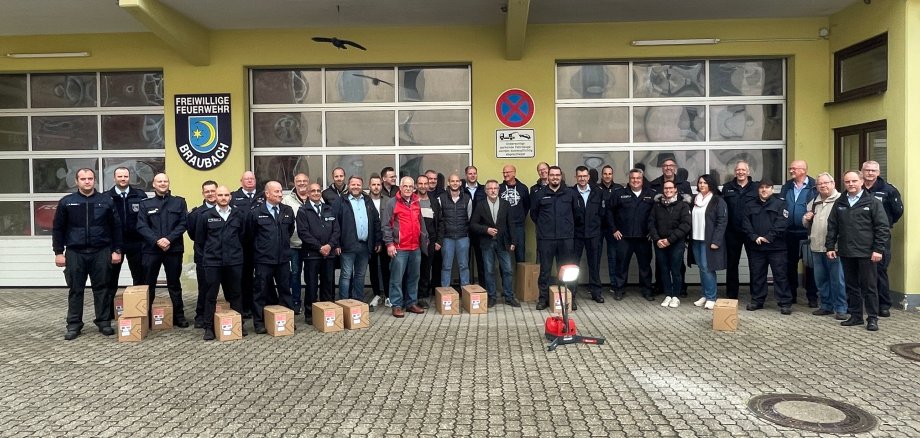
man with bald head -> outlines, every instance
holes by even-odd
[[[231,194],[232,199],[231,204],[234,208],[238,208],[246,212],[264,203],[264,193],[257,190],[256,185],[257,179],[253,172],[247,170],[242,175],[240,181],[241,187]],[[247,251],[244,255],[244,261],[241,278],[241,293],[243,306],[243,310],[242,314],[243,318],[250,318],[253,306],[254,276],[254,262],[251,253]]]
[[[184,246],[183,236],[187,229],[187,206],[185,198],[171,195],[169,177],[164,173],[158,173],[153,180],[155,196],[140,201],[137,223],[137,229],[143,240],[143,263],[146,269],[146,282],[149,286],[149,306],[152,306],[161,265],[165,269],[167,280],[167,286],[173,307],[173,322],[176,327],[185,328],[189,325],[185,317],[180,279]]]
[[[264,196],[265,202],[249,211],[246,223],[246,240],[253,258],[255,275],[254,282],[252,319],[256,333],[261,334],[267,333],[264,323],[263,310],[266,305],[280,304],[290,309],[294,308],[290,287],[290,239],[295,229],[295,216],[291,207],[282,203],[282,185],[275,181],[270,181],[265,184]]]
[[[785,200],[785,206],[787,214],[786,246],[787,254],[787,262],[786,269],[787,279],[792,296],[792,303],[797,303],[798,275],[798,262],[801,258],[800,250],[801,242],[808,238],[808,231],[803,224],[803,218],[807,211],[807,204],[817,196],[815,179],[807,175],[808,166],[804,160],[793,160],[789,166],[789,173],[791,177],[782,187],[780,197]],[[815,284],[813,268],[805,267],[805,289],[809,307],[818,308],[817,289]]]

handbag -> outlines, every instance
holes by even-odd
[[[804,266],[809,268],[813,268],[815,264],[814,257],[814,253],[810,250],[810,246],[811,238],[800,241],[800,251],[801,257],[803,261]]]

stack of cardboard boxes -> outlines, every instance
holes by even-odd
[[[116,331],[118,342],[139,342],[145,338],[149,329],[148,300],[148,286],[144,285],[138,286],[131,286],[120,292],[116,297],[116,313],[120,304],[121,310]]]

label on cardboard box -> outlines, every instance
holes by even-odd
[[[224,336],[228,336],[232,335],[233,319],[229,317],[222,317],[220,321],[220,328]]]
[[[131,321],[127,319],[124,319],[119,321],[119,327],[121,332],[121,336],[126,337],[131,335],[131,331],[132,325]]]
[[[280,332],[284,332],[285,330],[286,321],[287,315],[285,314],[277,314],[275,317],[275,321],[276,331]]]
[[[559,294],[556,294],[555,296],[554,307],[556,310],[560,310],[562,309],[561,300]]]
[[[154,308],[153,311],[153,315],[154,325],[162,325],[164,320],[164,313],[165,309],[161,308]]]
[[[451,297],[446,297],[442,302],[444,310],[451,310],[452,306],[452,299],[449,298]]]
[[[351,313],[353,324],[357,325],[361,323],[361,316],[362,318],[361,308],[356,307],[351,309]]]
[[[479,310],[481,301],[480,294],[472,294],[470,295],[471,301],[471,308],[474,310]]]
[[[325,310],[324,313],[324,319],[326,327],[333,327],[335,324],[335,311],[333,310]]]

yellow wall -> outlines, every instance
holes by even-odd
[[[235,188],[240,174],[249,162],[247,67],[286,66],[329,66],[407,63],[471,63],[472,81],[474,163],[479,167],[481,178],[499,177],[503,162],[494,158],[494,131],[502,127],[493,113],[496,97],[507,88],[523,88],[535,98],[536,114],[528,127],[535,129],[537,152],[533,159],[506,160],[518,166],[520,179],[529,184],[535,179],[535,164],[540,161],[555,162],[554,68],[556,61],[689,57],[781,56],[789,58],[788,158],[807,159],[814,169],[829,169],[831,163],[829,119],[823,104],[830,99],[829,41],[817,39],[818,28],[829,26],[827,18],[804,19],[618,23],[568,25],[529,25],[522,61],[507,61],[504,57],[504,27],[318,28],[264,31],[213,31],[210,37],[211,65],[192,67],[150,34],[90,35],[0,38],[0,45],[9,52],[91,50],[91,59],[23,60],[0,59],[0,71],[99,70],[142,68],[163,68],[166,91],[167,164],[175,192],[197,204],[199,182],[208,177]],[[206,175],[184,165],[175,153],[172,97],[176,94],[230,92],[233,104],[233,148],[229,160]],[[634,39],[688,38],[719,37],[724,43],[707,46],[634,47],[629,44]],[[312,35],[342,35],[368,46],[368,51],[342,50],[309,41]],[[764,39],[773,41],[734,42],[730,40]],[[809,41],[787,41],[791,38]]]
[[[911,188],[908,184],[907,145],[920,139],[920,129],[909,112],[916,114],[920,89],[906,78],[914,77],[909,72],[920,73],[920,63],[915,57],[908,57],[907,53],[915,53],[920,47],[920,34],[917,27],[920,23],[920,2],[913,0],[874,0],[870,5],[858,1],[843,11],[830,17],[831,35],[829,52],[830,66],[829,77],[833,77],[833,52],[888,31],[888,89],[886,93],[834,105],[827,108],[830,124],[829,129],[886,119],[888,140],[888,164],[886,180],[898,187],[905,202],[905,215],[895,228],[892,238],[893,244],[893,255],[890,269],[891,289],[896,291],[914,293],[920,288],[920,273],[905,268],[920,262],[920,257],[909,240],[912,212],[919,208],[910,202]],[[832,81],[828,93],[833,94]]]

